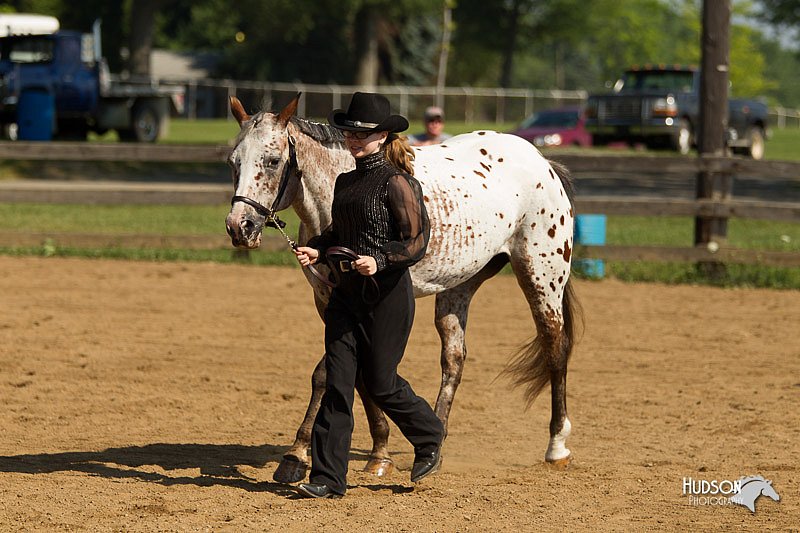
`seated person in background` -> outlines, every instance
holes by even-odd
[[[425,131],[418,134],[409,136],[408,141],[413,146],[423,146],[437,144],[452,137],[451,135],[444,132],[444,120],[443,111],[440,107],[432,106],[425,109],[424,117]]]

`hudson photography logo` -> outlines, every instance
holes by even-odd
[[[682,494],[687,497],[689,504],[694,506],[709,505],[740,505],[748,508],[751,512],[755,513],[755,502],[762,495],[779,502],[780,496],[774,488],[770,480],[765,480],[761,475],[743,477],[737,480],[717,480],[695,479],[691,477],[684,477],[682,481]]]

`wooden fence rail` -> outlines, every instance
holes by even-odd
[[[800,179],[800,163],[781,161],[758,161],[737,157],[692,157],[665,155],[634,155],[610,153],[577,154],[573,153],[558,153],[550,151],[547,156],[566,165],[574,173],[636,173],[695,174],[702,171],[766,176],[776,178]],[[61,161],[94,161],[220,163],[226,160],[233,147],[225,145],[174,145],[129,143],[21,142],[0,142],[0,159],[14,160]]]
[[[0,202],[105,205],[137,204],[216,205],[227,203],[232,193],[231,185],[227,184],[143,183],[100,181],[53,181],[20,180],[0,182]],[[800,163],[750,160],[738,158],[721,158],[604,154],[555,154],[551,152],[549,156],[566,165],[573,174],[678,174],[693,176],[702,170],[800,181]],[[702,200],[658,197],[580,196],[576,198],[576,212],[614,215],[731,217],[800,222],[800,202],[781,202],[737,199],[721,200]],[[0,159],[59,161],[121,161],[219,163],[225,161],[231,148],[227,146],[151,145],[135,144],[0,142]],[[585,246],[576,248],[576,256],[621,261],[669,261],[684,262],[707,261],[784,266],[800,266],[800,253],[733,249],[723,246],[719,247],[607,246]],[[128,235],[70,235],[55,233],[24,235],[0,231],[0,246],[24,246],[49,240],[67,246],[139,246],[205,249],[228,245],[225,236],[216,237],[182,236],[169,237]],[[265,236],[265,247],[279,250],[285,242]]]

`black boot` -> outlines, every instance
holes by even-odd
[[[421,480],[427,476],[438,471],[441,465],[441,447],[439,447],[432,452],[422,453],[416,453],[414,463],[411,472],[411,481],[415,483]]]
[[[338,499],[343,497],[343,495],[335,492],[326,485],[317,483],[301,483],[297,488],[299,493],[304,496],[312,498],[323,499],[327,498],[330,499]]]

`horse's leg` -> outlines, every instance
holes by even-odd
[[[436,296],[435,315],[435,324],[441,340],[441,357],[442,379],[440,389],[435,407],[436,414],[443,423],[446,438],[449,417],[455,393],[461,381],[466,355],[465,333],[469,306],[472,298],[482,283],[499,272],[508,261],[508,257],[503,254],[494,257],[480,272],[459,286],[440,293]]]
[[[291,483],[301,481],[305,478],[310,464],[309,451],[313,424],[320,406],[326,383],[325,357],[323,356],[312,374],[312,394],[303,420],[297,431],[294,443],[284,455],[281,462],[274,473],[273,478],[276,482]],[[363,390],[363,386],[359,381],[357,387],[363,403],[367,417],[373,442],[373,447],[365,470],[380,476],[389,474],[393,469],[393,464],[388,451],[389,426],[384,415],[377,407]],[[320,298],[315,298],[316,307],[320,316],[324,315],[324,303]]]
[[[567,416],[566,395],[566,382],[567,366],[574,342],[575,334],[574,322],[577,318],[577,304],[568,280],[570,263],[561,264],[557,263],[539,264],[539,272],[534,266],[536,259],[527,254],[519,254],[523,257],[512,257],[512,267],[531,309],[537,330],[537,336],[527,347],[523,348],[507,370],[513,377],[515,383],[524,385],[529,406],[549,382],[551,386],[551,405],[550,438],[545,457],[546,461],[561,466],[566,466],[570,460],[570,450],[566,447],[565,442],[570,433],[571,425]]]
[[[295,440],[291,447],[284,455],[281,462],[273,474],[273,479],[278,482],[291,483],[302,481],[305,477],[310,464],[310,459],[308,453],[310,445],[312,428],[317,413],[320,407],[322,397],[324,393],[326,380],[325,357],[323,356],[312,374],[312,394],[303,420],[296,434]]]
[[[369,458],[363,471],[379,476],[389,475],[394,470],[394,464],[388,451],[389,425],[383,413],[374,402],[369,395],[365,387],[361,378],[359,377],[356,386],[367,416],[370,432],[373,442],[373,447],[370,453]]]

